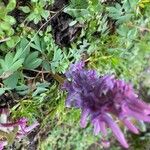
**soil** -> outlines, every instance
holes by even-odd
[[[57,16],[53,18],[51,22],[53,34],[54,38],[56,42],[56,44],[57,44],[62,47],[68,47],[79,35],[81,31],[82,27],[79,23],[78,25],[78,23],[73,26],[69,26],[69,23],[73,21],[74,19],[74,18],[70,16],[70,15],[63,12],[61,12],[61,13],[57,15]]]
[[[13,106],[18,102],[15,101],[21,97],[17,94],[18,93],[11,91],[13,92],[5,92],[4,94],[0,95],[0,108],[12,107]]]

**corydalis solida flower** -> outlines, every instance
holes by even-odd
[[[36,122],[29,126],[27,124],[27,119],[25,118],[21,118],[14,122],[10,122],[8,119],[9,115],[9,113],[8,109],[0,109],[0,138],[1,136],[0,141],[0,150],[3,150],[4,146],[8,145],[9,143],[10,145],[10,141],[8,140],[14,140],[9,138],[14,138],[15,140],[15,138],[19,140],[21,140],[21,139],[32,131],[34,131],[32,130],[40,124],[37,122]]]
[[[106,128],[110,128],[116,138],[121,144],[123,147],[128,148],[128,144],[123,134],[116,121],[120,120],[132,133],[138,134],[139,132],[138,128],[132,123],[131,119],[133,118],[140,121],[150,122],[150,106],[141,100],[139,98],[135,93],[131,85],[124,82],[125,81],[115,79],[113,75],[108,75],[101,77],[99,77],[95,70],[88,70],[84,69],[84,62],[79,62],[71,65],[69,71],[65,74],[68,79],[64,84],[64,89],[68,92],[68,96],[66,100],[66,106],[71,107],[80,108],[82,112],[80,124],[81,124],[81,127],[86,127],[88,117],[94,127],[94,134],[97,135],[100,131],[105,139],[107,132]],[[104,144],[108,142],[106,140]]]

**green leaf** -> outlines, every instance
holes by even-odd
[[[20,58],[23,53],[23,52],[22,48],[18,49],[17,50],[17,51],[13,59],[13,62],[15,62]]]
[[[30,0],[33,2],[38,2],[38,0]]]
[[[25,48],[29,42],[26,38],[22,38],[18,46],[19,46],[19,48],[25,49]],[[28,47],[30,47],[29,45]],[[18,49],[18,48],[17,47],[17,49]]]
[[[6,90],[10,90],[12,88],[0,88],[0,95],[4,94]]]
[[[27,65],[29,66],[26,68],[33,69],[34,69],[40,66],[42,62],[42,59],[38,58],[36,58],[38,59],[34,61]]]
[[[43,87],[39,87],[33,92],[32,96],[34,97],[39,94],[47,91],[49,89],[47,89]]]
[[[6,42],[7,46],[10,48],[11,48],[15,47],[17,43],[18,43],[20,39],[19,36],[12,36],[14,37],[10,37],[12,38]]]
[[[31,43],[30,46],[35,49],[41,52],[42,52],[42,50],[39,36],[36,36],[34,39],[34,43]]]
[[[24,63],[24,67],[30,69],[34,69],[38,67],[42,62],[42,59],[38,58],[37,58],[39,53],[38,52],[34,52],[30,54],[26,59]]]
[[[41,15],[46,21],[49,16],[49,11],[47,10],[43,11],[42,11]]]
[[[16,6],[16,0],[10,0],[6,8],[7,12],[9,12],[13,10]]]
[[[5,22],[1,22],[0,25],[0,27],[1,29],[6,31],[10,29],[11,27],[9,23]]]
[[[12,53],[10,52],[6,54],[5,59],[5,60],[0,59],[0,63],[2,68],[4,72],[13,72],[17,71],[17,69],[21,67],[23,62],[24,62],[24,58],[23,60],[22,58],[17,60],[18,61],[14,61],[14,57]]]
[[[62,59],[63,57],[61,49],[55,49],[54,54],[53,61],[58,61]]]
[[[7,15],[7,11],[5,7],[0,7],[0,19],[4,20],[2,19]]]
[[[38,24],[38,22],[42,19],[40,15],[38,15],[34,17],[34,23],[37,24]]]
[[[13,56],[14,58],[13,53],[10,52],[6,54],[5,59],[5,63],[7,67],[8,70],[9,68],[9,66],[10,68],[13,63]],[[7,71],[6,69],[5,71]]]
[[[14,33],[13,27],[12,29],[10,25],[10,28],[7,32],[7,33],[8,36],[12,36]]]
[[[35,16],[36,18],[35,14],[31,13],[32,14],[28,14],[30,15],[26,18],[30,21],[34,20]]]
[[[75,20],[70,23],[69,22],[69,26],[73,26],[78,22]]]
[[[16,22],[15,18],[11,16],[7,15],[6,17],[5,15],[4,21],[10,24],[11,25],[15,24]]]
[[[28,43],[28,40],[25,38],[21,39],[21,40],[16,49],[17,49],[16,53],[14,57],[13,62],[14,62],[21,58],[24,59],[28,54],[30,50],[30,45],[27,47],[26,47]]]
[[[5,94],[5,89],[4,88],[0,88],[0,94],[1,96],[4,92]]]
[[[3,72],[7,70],[8,68],[8,67],[3,59],[0,59],[0,65],[3,71]]]
[[[5,85],[6,86],[10,88],[14,89],[16,86],[20,77],[20,73],[16,72],[13,74],[3,81],[3,82]]]
[[[24,58],[29,54],[30,50],[30,45],[28,45],[29,41],[25,38],[23,38],[19,41],[21,42],[17,45],[16,49],[17,51],[15,57],[17,58],[14,58],[14,61],[18,59],[19,58]]]
[[[20,95],[25,95],[29,93],[29,91],[30,91],[28,86],[23,84],[24,85],[18,86],[15,87],[15,88]]]
[[[50,62],[49,62],[45,60],[43,60],[42,65],[45,70],[50,71],[51,71],[51,69]]]
[[[25,13],[29,13],[31,11],[29,7],[27,6],[20,6],[19,9],[23,11]]]
[[[13,72],[17,71],[21,66],[22,68],[22,65],[24,61],[24,59],[21,59],[17,60],[15,63],[14,61],[13,65],[8,69]]]
[[[33,97],[37,95],[47,91],[50,84],[48,82],[40,83],[38,82],[36,85],[37,88],[36,89],[33,93],[32,95]]]
[[[38,57],[39,53],[40,52],[35,51],[37,52],[30,53],[28,57],[26,58],[25,63],[27,64],[31,62]]]

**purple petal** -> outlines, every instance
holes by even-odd
[[[25,135],[21,133],[18,132],[16,136],[17,139],[22,139]]]
[[[22,127],[25,127],[26,125],[26,121],[28,121],[24,118],[23,118],[18,121],[11,123],[1,123],[1,126],[5,127],[9,127],[7,128],[11,127],[15,127],[19,125]]]
[[[100,127],[99,120],[98,119],[94,119],[92,122],[94,127],[94,131],[93,131],[95,135],[99,135],[98,134],[100,131]]]
[[[137,100],[135,104],[136,105],[138,105],[136,106],[143,110],[144,113],[148,115],[149,113],[150,115],[150,105],[141,100]]]
[[[126,119],[122,121],[124,122],[124,123],[130,131],[136,134],[140,134],[139,133],[138,129],[134,126],[132,122]]]
[[[3,127],[7,127],[7,128],[11,127],[15,127],[18,126],[18,122],[15,122],[11,123],[1,123],[0,125]]]
[[[82,70],[85,65],[86,64],[82,61],[78,62],[74,64],[71,64],[69,69],[70,70],[65,73],[65,74],[67,78],[70,78],[72,76],[73,72],[79,71]]]
[[[103,136],[107,136],[107,133],[106,126],[105,122],[100,120],[99,122],[100,128],[101,133],[102,131]]]
[[[3,150],[4,146],[5,146],[9,143],[6,141],[0,141],[0,150]]]
[[[116,137],[117,139],[121,144],[123,146],[126,148],[128,148],[128,145],[124,136],[122,132],[118,126],[111,118],[112,117],[107,116],[109,115],[105,115],[103,116],[104,120],[112,130],[112,131]]]
[[[34,123],[28,127],[27,126],[24,130],[26,131],[24,132],[30,132],[40,124],[37,122],[36,122]]]
[[[87,118],[89,114],[89,110],[85,109],[82,111],[82,113],[80,122],[80,126],[83,128],[85,128],[87,124]]]
[[[18,131],[17,136],[18,139],[22,138],[27,134],[30,132],[40,124],[37,122],[36,122],[31,125],[27,127],[21,128],[22,129]]]
[[[35,127],[39,125],[39,124],[40,123],[36,122],[30,126],[28,128],[27,125],[27,119],[25,118],[21,118],[19,121],[19,125],[21,129],[20,131],[25,134],[26,133],[32,131]]]
[[[133,111],[128,108],[126,108],[126,110],[125,114],[135,118],[138,120],[142,120],[146,122],[150,122],[150,116],[145,115],[142,113],[138,113],[140,112]]]
[[[101,142],[102,146],[105,148],[109,148],[110,146],[110,142],[106,140],[102,139]]]
[[[100,95],[104,92],[105,93],[109,90],[111,90],[114,86],[113,80],[114,76],[107,75],[101,78],[100,79]]]
[[[26,133],[25,129],[27,125],[27,119],[25,118],[21,118],[18,122],[18,124],[20,128],[22,131],[23,133],[24,131],[24,135]]]
[[[81,99],[79,94],[75,93],[70,93],[67,98],[65,103],[66,107],[70,108],[71,107],[79,108],[81,104]]]
[[[142,113],[146,115],[150,114],[150,106],[149,105],[145,103],[140,100],[136,99],[138,100],[133,100],[131,99],[128,105],[130,109],[134,110],[132,111],[138,111],[136,112]]]

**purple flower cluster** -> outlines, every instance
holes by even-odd
[[[101,77],[99,77],[95,70],[86,70],[84,67],[84,62],[80,62],[71,65],[69,70],[66,74],[67,80],[64,84],[64,88],[68,93],[66,101],[66,106],[71,107],[80,108],[82,112],[80,124],[81,124],[81,127],[86,127],[88,118],[93,125],[94,129],[94,134],[96,135],[101,131],[103,138],[102,140],[104,145],[106,146],[110,145],[107,140],[106,142],[107,128],[110,128],[116,138],[121,144],[123,147],[127,148],[129,147],[124,135],[116,122],[121,121],[132,133],[139,134],[139,129],[131,121],[133,118],[141,121],[150,122],[150,106],[138,98],[133,89],[131,85],[124,82],[125,81],[115,79],[113,75],[108,75]]]
[[[36,122],[30,126],[27,126],[27,120],[26,118],[22,118],[18,120],[15,122],[11,122],[8,120],[9,114],[9,113],[8,109],[0,109],[0,130],[2,133],[6,133],[9,137],[9,133],[10,134],[16,130],[17,130],[15,137],[15,138],[19,140],[21,139],[29,133],[36,127],[39,125],[39,124],[40,123]],[[9,143],[8,139],[6,139],[8,138],[4,136],[6,135],[1,135],[0,144],[0,150],[3,150],[4,146],[8,145]]]

